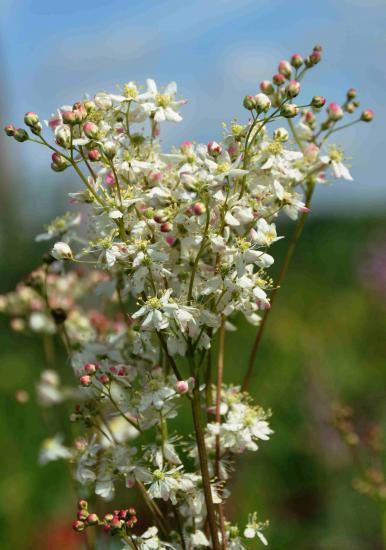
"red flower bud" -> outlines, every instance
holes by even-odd
[[[292,55],[290,62],[293,67],[297,69],[300,68],[303,63],[303,59],[301,55],[299,54],[296,54]]]
[[[81,385],[85,387],[88,387],[91,383],[91,377],[88,375],[84,375],[79,378],[79,380]]]
[[[273,76],[273,79],[272,79],[275,85],[279,86],[283,85],[285,81],[285,77],[282,74],[278,73]]]
[[[207,146],[207,150],[210,155],[214,157],[216,157],[221,154],[222,149],[221,145],[214,141],[210,142],[209,142]]]
[[[88,156],[89,160],[93,162],[98,161],[101,159],[101,154],[97,149],[93,149],[88,152]]]
[[[328,110],[329,117],[332,121],[336,121],[341,119],[343,116],[343,111],[340,105],[335,102],[332,102],[328,107],[327,112]]]
[[[88,525],[95,525],[99,523],[99,519],[97,515],[98,514],[92,513],[88,515],[86,520]]]
[[[171,231],[172,229],[172,224],[168,222],[167,222],[160,224],[160,231],[164,233],[167,233]]]
[[[86,363],[84,366],[84,370],[87,374],[91,375],[95,374],[96,370],[97,370],[95,365],[91,363]]]
[[[78,502],[78,506],[79,510],[86,509],[88,508],[88,501],[84,499],[80,499]]]
[[[81,521],[77,520],[73,522],[72,525],[73,530],[77,532],[81,532],[84,531],[85,527],[85,525],[83,521]]]

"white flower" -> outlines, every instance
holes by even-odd
[[[179,122],[183,119],[176,110],[180,106],[186,103],[185,101],[176,101],[174,98],[177,91],[177,86],[175,82],[170,82],[160,94],[158,90],[155,81],[151,79],[147,79],[147,92],[142,97],[143,100],[142,107],[148,114],[152,116],[157,123],[165,121]]]
[[[71,450],[66,447],[62,444],[63,438],[61,435],[57,434],[56,436],[44,440],[39,454],[39,463],[43,465],[47,464],[48,462],[55,461],[59,459],[67,459],[71,458],[72,454]]]

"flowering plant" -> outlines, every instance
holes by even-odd
[[[79,532],[98,526],[121,539],[124,548],[147,549],[165,548],[188,549],[201,547],[243,549],[252,538],[266,546],[265,525],[253,511],[242,530],[227,520],[223,506],[230,497],[229,482],[238,454],[256,450],[273,434],[269,421],[270,413],[255,404],[247,391],[264,327],[306,219],[316,184],[325,185],[328,176],[352,180],[341,149],[326,142],[334,132],[361,121],[372,121],[372,110],[365,110],[350,123],[338,124],[343,117],[357,112],[356,90],[350,89],[343,104],[331,103],[324,112],[325,98],[316,95],[304,105],[295,104],[303,78],[321,60],[321,49],[318,45],[306,59],[297,54],[279,64],[278,73],[260,84],[261,93],[243,98],[249,119],[226,126],[224,140],[203,145],[188,141],[166,153],[158,140],[163,122],[181,122],[179,110],[187,102],[177,98],[177,86],[173,81],[160,91],[150,78],[145,89],[129,81],[117,94],[102,92],[60,109],[46,123],[53,135],[53,142],[45,138],[39,116],[29,111],[24,118],[28,131],[7,124],[5,132],[20,142],[29,141],[51,149],[53,171],[75,170],[83,189],[69,195],[77,210],[54,220],[38,240],[57,239],[49,255],[16,291],[0,298],[0,309],[11,316],[13,329],[62,339],[78,385],[64,388],[55,370],[44,370],[36,389],[41,406],[50,406],[68,399],[75,402],[71,422],[83,428],[81,433],[65,443],[59,433],[43,443],[39,461],[68,460],[81,497],[74,529]],[[225,336],[237,314],[258,328],[244,378],[223,384]],[[110,501],[118,484],[132,491],[136,486],[155,522],[144,532],[133,508],[108,512],[102,519],[88,508],[93,494]],[[268,275],[274,260],[267,250],[279,239],[275,222],[282,213],[297,223],[277,282]],[[185,439],[173,431],[173,420],[186,405],[190,407],[194,437]],[[279,121],[287,122],[289,129],[275,124]],[[80,222],[87,216],[87,228]]]

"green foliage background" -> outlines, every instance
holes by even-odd
[[[275,435],[256,452],[240,459],[233,485],[233,498],[227,514],[244,525],[248,511],[255,509],[271,521],[268,534],[271,550],[373,550],[382,548],[381,517],[376,504],[352,489],[351,482],[356,473],[349,456],[330,424],[331,404],[338,401],[351,405],[355,410],[358,424],[365,428],[374,423],[385,424],[386,341],[385,332],[386,295],[377,296],[363,286],[358,276],[358,265],[366,260],[364,246],[385,227],[385,220],[324,218],[309,221],[285,282],[270,317],[260,351],[253,381],[252,393],[260,404],[273,410],[272,423]],[[70,525],[75,513],[75,497],[66,468],[61,462],[42,467],[36,465],[40,441],[49,433],[68,433],[66,410],[50,411],[43,417],[33,400],[34,385],[45,364],[44,356],[39,342],[13,333],[8,329],[8,320],[1,317],[0,350],[0,407],[1,467],[0,496],[0,546],[3,550],[83,548],[83,536],[72,535]],[[18,280],[36,266],[43,250],[23,241],[18,234],[11,251],[0,258],[2,292],[12,289]],[[228,334],[226,350],[226,377],[228,381],[241,380],[255,330],[239,321],[239,331]],[[16,402],[14,394],[20,387],[31,393],[31,400],[23,405]],[[57,364],[62,376],[70,381],[73,375],[61,355]],[[121,504],[133,505],[136,495],[117,495]],[[275,255],[284,254],[286,243],[284,239],[275,245]],[[177,430],[189,430],[189,420],[187,415]],[[113,548],[106,539],[100,547]],[[289,234],[293,227],[288,225],[283,230]],[[112,507],[101,504],[101,510]]]

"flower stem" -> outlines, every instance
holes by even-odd
[[[221,396],[223,379],[224,361],[225,328],[225,321],[224,316],[222,316],[218,339],[217,377],[216,398],[216,422],[220,427],[221,421]],[[215,469],[217,480],[220,481],[220,467],[221,453],[220,434],[216,434],[216,441],[215,464]],[[226,550],[225,521],[223,503],[218,503],[218,509],[222,539],[222,548]]]
[[[248,387],[254,367],[257,353],[264,331],[274,301],[281,284],[286,274],[293,255],[297,244],[301,236],[308,214],[308,212],[303,212],[297,223],[279,274],[274,289],[271,294],[270,301],[271,307],[270,309],[266,309],[258,329],[249,358],[248,365],[242,384],[242,390],[245,391]],[[306,199],[305,204],[308,209],[310,205],[315,185],[313,180],[309,180],[307,183]]]
[[[208,465],[208,459],[205,444],[204,434],[201,420],[200,399],[200,395],[198,375],[197,374],[193,391],[193,397],[191,401],[193,419],[194,423],[200,466],[205,499],[207,511],[207,515],[212,542],[212,546],[214,550],[220,550],[219,540],[211,488]]]

